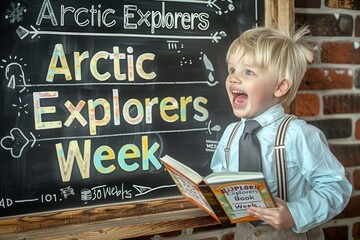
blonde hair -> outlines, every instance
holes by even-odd
[[[240,61],[244,55],[253,57],[253,66],[266,69],[273,73],[278,82],[285,79],[290,83],[290,89],[281,100],[282,103],[288,106],[295,97],[296,93],[307,68],[307,64],[313,61],[313,53],[310,46],[304,41],[303,36],[309,32],[308,27],[303,27],[294,33],[273,28],[264,27],[260,27],[244,31],[230,46],[227,53],[226,60],[228,61],[230,56],[234,54],[240,54],[239,59]]]

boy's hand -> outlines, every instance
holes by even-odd
[[[289,228],[293,227],[295,223],[293,218],[288,208],[287,207],[286,202],[281,199],[276,197],[275,199],[277,204],[277,208],[265,208],[251,207],[246,211],[250,214],[253,215],[269,224],[269,225],[278,230],[288,229]]]

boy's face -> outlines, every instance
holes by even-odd
[[[245,54],[240,60],[241,54],[236,53],[229,56],[228,63],[228,75],[226,81],[226,88],[235,116],[242,118],[253,118],[262,113],[279,102],[278,98],[274,96],[274,93],[277,88],[277,83],[270,71],[260,68],[252,66],[252,57]]]

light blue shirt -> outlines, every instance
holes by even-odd
[[[347,204],[351,196],[352,190],[352,184],[346,179],[344,168],[330,151],[324,134],[317,128],[300,119],[294,119],[289,126],[285,138],[285,147],[286,163],[288,182],[288,200],[287,205],[295,222],[294,231],[300,233],[305,232],[314,227],[326,222],[341,212]],[[285,115],[283,107],[279,104],[274,106],[255,118],[263,128],[257,133],[261,146],[261,150],[263,170],[264,176],[273,195],[277,197],[276,163],[274,153],[274,146],[277,130],[281,121]],[[224,150],[226,146],[230,135],[236,123],[232,123],[225,130],[212,159],[211,168],[213,172],[226,171],[238,171],[239,139],[243,131],[244,125],[242,123],[232,143],[230,153],[229,168],[227,168]],[[247,119],[240,119],[244,122]]]

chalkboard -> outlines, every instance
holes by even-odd
[[[1,124],[0,129],[0,218],[43,212],[172,197],[180,194],[158,159],[167,153],[203,174],[208,174],[212,154],[226,125],[234,120],[224,87],[227,70],[224,57],[229,44],[244,30],[264,22],[264,1],[244,0],[192,1],[176,0],[116,1],[112,0],[90,1],[64,1],[50,0],[12,1],[2,0],[0,4],[1,16],[0,76],[2,80],[0,107]]]

